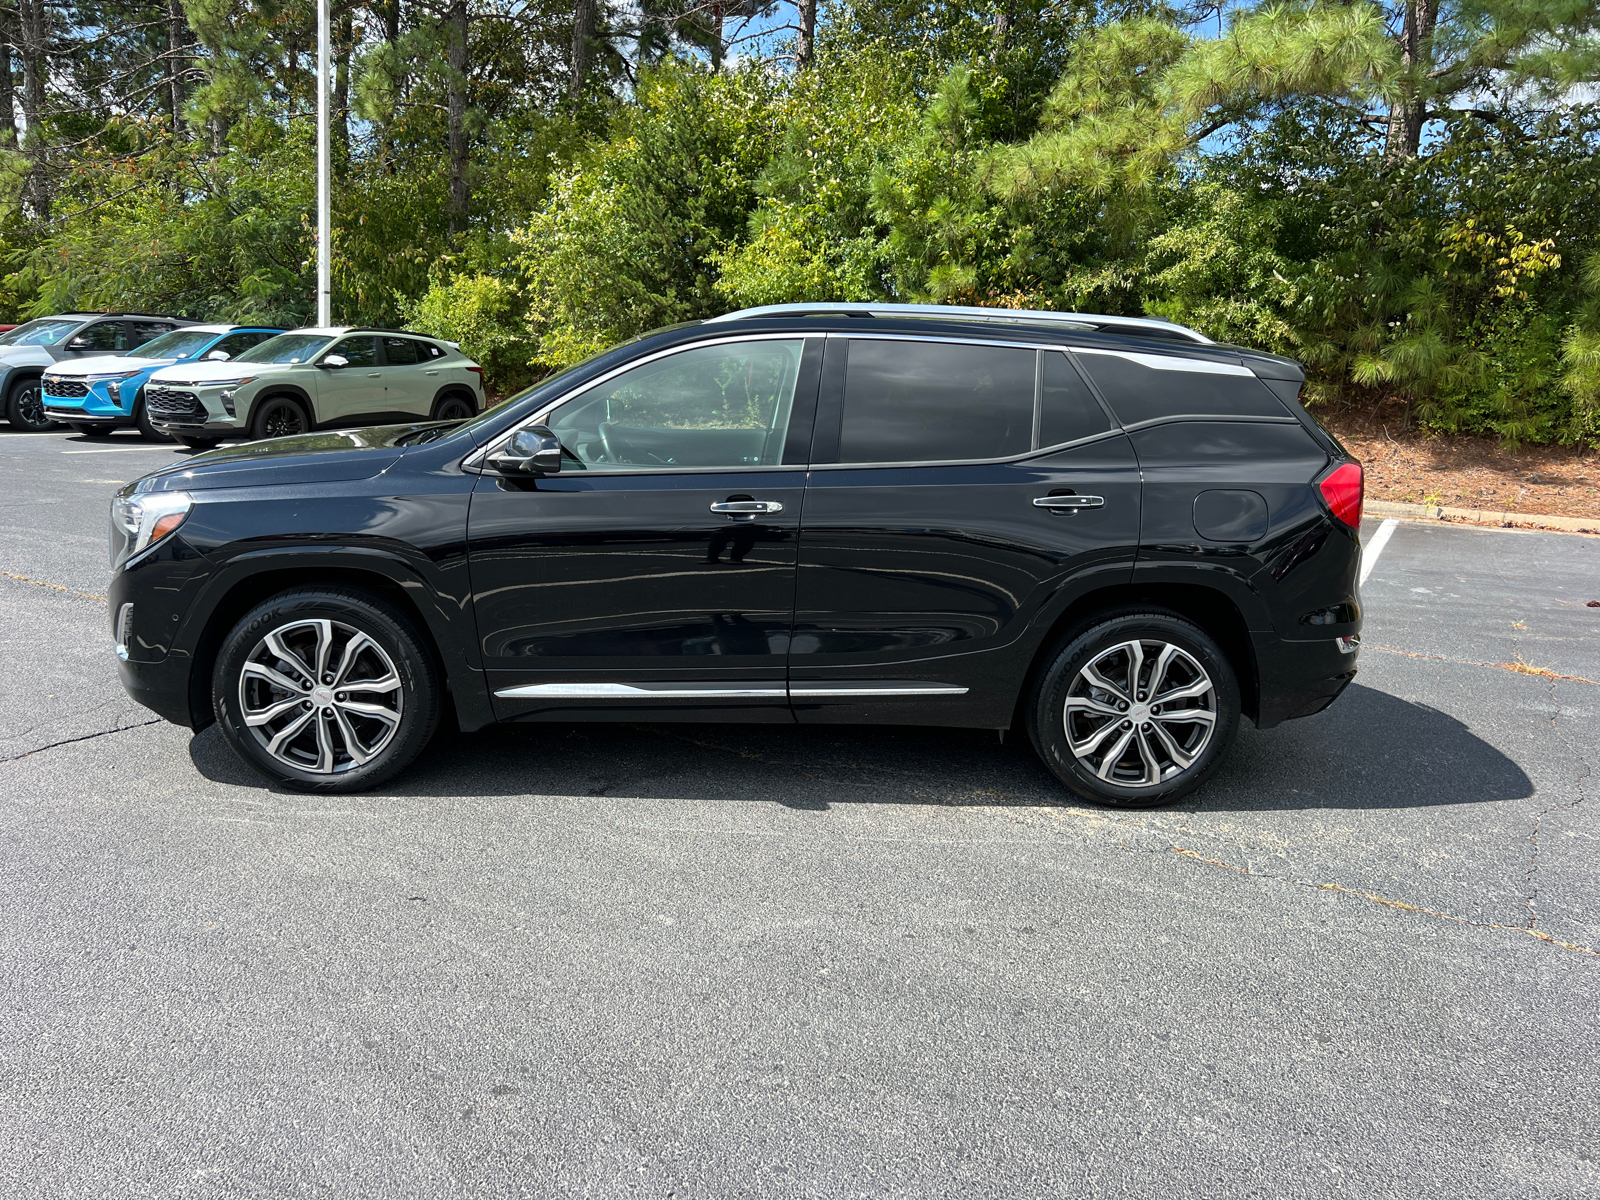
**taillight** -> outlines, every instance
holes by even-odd
[[[1340,521],[1353,529],[1359,529],[1361,519],[1364,489],[1363,469],[1358,462],[1350,461],[1342,464],[1320,481],[1319,488],[1333,516]]]

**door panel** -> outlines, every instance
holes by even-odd
[[[1009,714],[1025,661],[1019,663],[1014,648],[1047,598],[1079,576],[1099,576],[1104,584],[1127,581],[1137,549],[1140,505],[1139,471],[1126,436],[1118,434],[1022,463],[814,470],[805,500],[791,666],[797,719],[805,723],[869,720],[986,725],[995,713]],[[806,684],[838,681],[919,681],[968,689],[962,694],[857,699],[847,696],[800,699]],[[1069,493],[1105,501],[1098,507],[1056,511],[1034,505],[1034,500]]]
[[[317,373],[317,423],[323,427],[359,424],[365,415],[382,413],[384,406],[384,384],[379,364],[376,337],[362,335],[342,339],[327,350],[326,354],[342,355],[349,360],[346,367],[334,369],[319,369]]]
[[[384,337],[382,341],[384,352],[383,379],[385,394],[384,405],[387,412],[408,417],[431,417],[434,390],[433,381],[426,376],[423,363],[427,356],[423,346],[414,339],[399,337]]]
[[[524,483],[484,475],[474,495],[468,531],[479,636],[492,692],[580,682],[634,685],[670,682],[773,681],[775,695],[749,698],[674,696],[662,699],[597,694],[593,699],[534,692],[494,700],[501,719],[539,714],[558,720],[638,708],[641,719],[724,719],[732,712],[766,707],[770,719],[790,720],[782,690],[793,605],[796,544],[805,473],[798,470],[634,475],[573,472]],[[710,506],[735,497],[779,503],[782,511],[748,519],[713,513]]]

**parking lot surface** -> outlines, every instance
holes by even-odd
[[[414,768],[377,794],[330,798],[271,791],[219,739],[157,722],[117,685],[105,611],[107,502],[115,487],[183,453],[126,436],[0,435],[0,1195],[22,1197],[1575,1197],[1600,1195],[1600,782],[1600,607],[1600,539],[1401,523],[1372,567],[1359,679],[1328,713],[1262,733],[1247,724],[1217,780],[1180,808],[1131,815],[1077,806],[1017,738],[951,730],[681,726],[530,727],[439,738]]]

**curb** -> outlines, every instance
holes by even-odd
[[[1401,502],[1367,501],[1363,508],[1367,514],[1377,516],[1435,520],[1510,528],[1525,528],[1600,535],[1600,517],[1577,518],[1503,511],[1476,510]]]

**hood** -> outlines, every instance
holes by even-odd
[[[152,382],[200,384],[215,380],[236,379],[244,376],[257,377],[265,374],[279,372],[300,364],[241,362],[233,361],[185,363],[163,368],[152,377]]]
[[[71,360],[55,364],[47,373],[55,376],[78,377],[94,374],[121,372],[132,373],[173,362],[173,359],[152,359],[140,358],[129,355],[104,355],[88,358]]]
[[[49,365],[55,361],[44,346],[0,346],[0,364],[9,366],[24,365]]]
[[[418,429],[414,424],[379,428],[318,432],[248,443],[207,452],[145,476],[132,486],[135,492],[168,491],[198,491],[210,489],[267,486],[277,483],[316,484],[371,478],[389,468],[405,451],[404,438]]]

